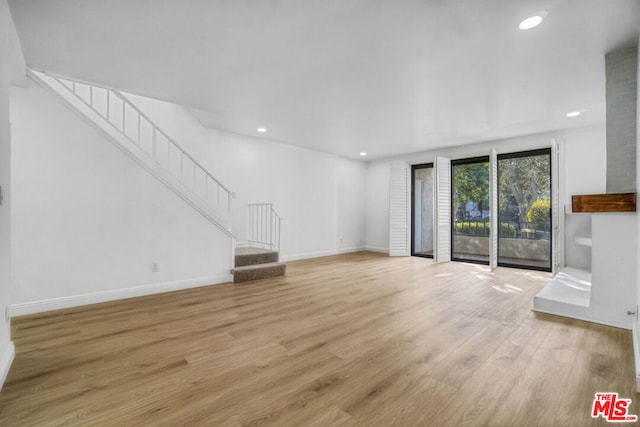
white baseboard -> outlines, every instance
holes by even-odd
[[[11,366],[15,356],[15,348],[13,342],[9,342],[8,346],[4,349],[0,355],[0,389],[1,391],[8,374]]]
[[[389,249],[388,248],[372,246],[365,246],[365,248],[364,249],[368,251],[373,252],[388,254],[389,253]]]
[[[366,250],[365,247],[351,247],[349,248],[342,248],[322,251],[297,254],[281,256],[280,259],[283,262],[314,258],[328,256],[343,254],[362,251]]]
[[[640,332],[639,323],[638,325],[639,320],[635,319],[632,322],[632,337],[634,354],[635,370],[635,376],[636,392],[640,394],[640,336],[638,335]]]
[[[233,277],[230,273],[216,276],[209,276],[177,281],[165,282],[154,284],[84,294],[13,304],[6,308],[8,317],[14,317],[79,306],[149,295],[180,290],[210,285],[233,282]]]

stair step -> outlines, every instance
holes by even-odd
[[[273,263],[278,262],[279,258],[278,252],[260,248],[251,248],[237,248],[236,250],[234,263],[235,267],[240,267],[259,264]]]
[[[233,269],[234,283],[244,282],[285,275],[286,269],[286,264],[275,262],[267,263],[252,265],[237,267]]]

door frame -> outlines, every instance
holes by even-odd
[[[549,156],[549,189],[550,193],[549,234],[549,266],[545,267],[529,266],[525,265],[500,262],[500,245],[498,240],[498,247],[497,266],[522,269],[551,272],[553,265],[553,230],[554,222],[553,213],[554,203],[553,199],[554,185],[552,170],[552,161],[553,163],[552,149],[550,148],[543,148],[523,151],[498,154],[497,158],[498,178],[500,175],[500,160],[507,159],[545,155]],[[499,207],[500,199],[499,182],[498,181],[497,201]],[[497,223],[500,224],[499,212],[497,212]]]
[[[411,235],[410,252],[411,256],[414,256],[433,259],[434,255],[430,255],[422,253],[415,253],[415,224],[416,220],[415,215],[415,171],[419,169],[426,169],[431,168],[435,174],[434,162],[429,163],[426,163],[411,165],[411,228]],[[432,207],[432,224],[435,213]],[[435,252],[435,246],[432,242],[433,252]],[[432,192],[434,191],[435,186],[433,185]],[[435,194],[433,194],[434,200],[435,202]],[[433,179],[435,183],[435,175]],[[435,234],[435,228],[433,232]]]
[[[488,254],[488,259],[487,261],[459,258],[454,256],[454,239],[455,217],[456,213],[453,208],[454,204],[454,167],[460,165],[479,163],[488,163],[490,169],[490,158],[489,154],[484,156],[478,156],[467,158],[452,160],[451,163],[451,184],[450,193],[451,216],[450,220],[451,238],[450,244],[451,252],[451,260],[455,261],[486,265],[490,265],[490,259],[491,253]],[[488,192],[492,191],[490,187]],[[493,215],[492,211],[489,215]],[[488,183],[489,187],[490,183]]]

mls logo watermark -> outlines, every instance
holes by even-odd
[[[605,392],[603,393],[595,393],[591,414],[592,418],[598,418],[600,416],[609,422],[633,422],[637,421],[637,415],[633,415],[627,414],[631,403],[631,399],[627,399],[619,398],[617,392]]]

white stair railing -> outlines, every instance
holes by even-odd
[[[256,244],[262,246],[267,247],[271,250],[279,251],[281,240],[281,228],[282,218],[274,208],[272,203],[249,203],[250,236],[249,241],[252,244]]]
[[[51,76],[30,70],[29,75],[36,80],[47,85],[71,104],[77,107],[70,97],[59,91],[66,90],[67,94],[79,101],[94,113],[90,119],[97,120],[96,115],[122,136],[133,146],[128,149],[134,149],[136,156],[147,156],[147,167],[150,161],[164,171],[163,176],[165,182],[168,174],[179,183],[178,187],[173,183],[168,183],[180,192],[183,199],[197,197],[206,207],[198,209],[208,216],[209,207],[213,208],[214,218],[230,235],[230,218],[233,193],[211,174],[176,142],[156,125],[153,121],[132,103],[121,92],[111,89]]]

